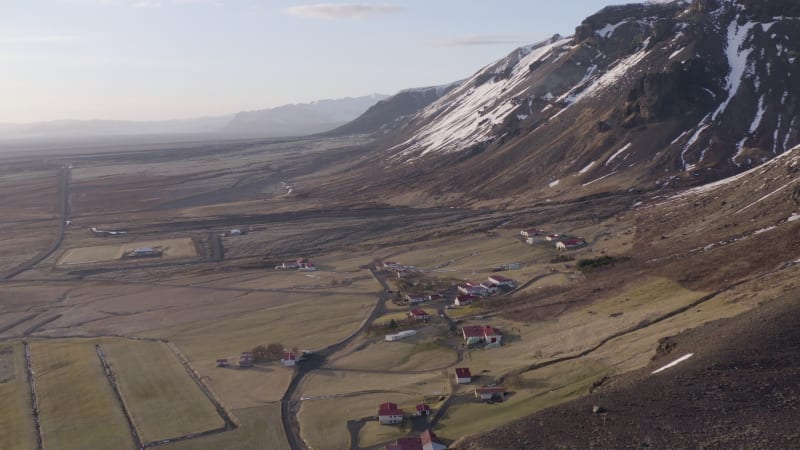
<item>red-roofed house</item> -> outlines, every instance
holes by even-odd
[[[386,402],[379,405],[378,419],[380,424],[397,424],[402,423],[404,415],[404,411],[398,408],[396,404],[390,402]]]
[[[460,295],[456,297],[454,301],[454,305],[459,306],[464,306],[468,305],[472,303],[475,297],[471,295]]]
[[[420,438],[422,445],[422,450],[442,450],[446,449],[447,445],[438,440],[437,436],[429,429],[420,434]]]
[[[485,296],[489,295],[487,288],[479,283],[473,282],[466,282],[462,285],[458,285],[457,288],[459,292],[466,295],[481,296]]]
[[[430,319],[430,315],[428,313],[421,309],[413,309],[408,313],[409,317],[418,320],[426,321],[426,322]]]
[[[513,289],[515,287],[515,283],[512,279],[499,275],[493,275],[488,278],[489,282],[495,285],[500,287]]]
[[[467,384],[471,383],[471,373],[469,368],[455,368],[455,375],[457,384]]]
[[[431,413],[431,409],[429,405],[422,403],[423,404],[418,404],[416,407],[416,415],[419,416],[429,416]]]
[[[297,354],[294,352],[285,351],[283,354],[281,361],[284,365],[288,367],[295,366],[297,362]]]
[[[586,245],[585,240],[578,238],[576,239],[567,239],[556,243],[556,248],[560,250],[564,250],[578,248]]]
[[[467,345],[474,344],[480,342],[486,342],[488,346],[498,346],[501,344],[502,334],[496,329],[490,326],[471,325],[473,326],[463,326],[462,331],[463,337]]]

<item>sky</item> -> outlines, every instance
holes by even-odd
[[[0,124],[70,119],[159,120],[221,115],[288,104],[377,93],[392,94],[402,89],[443,84],[462,79],[519,46],[542,40],[556,33],[570,35],[583,19],[613,1],[593,0],[437,0],[318,2],[278,0],[0,0]]]

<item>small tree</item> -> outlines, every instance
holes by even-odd
[[[398,328],[398,325],[395,319],[391,319],[388,325],[389,330],[390,329],[394,329]]]
[[[266,358],[269,360],[278,360],[282,358],[284,349],[283,345],[279,343],[270,343],[266,348]]]
[[[264,345],[259,345],[255,347],[250,351],[253,353],[256,362],[257,361],[258,362],[267,360],[268,350]]]

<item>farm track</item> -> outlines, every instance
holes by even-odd
[[[62,245],[70,211],[69,202],[69,192],[71,176],[71,171],[70,167],[63,167],[59,172],[60,182],[58,203],[59,205],[59,224],[55,240],[44,250],[38,254],[32,259],[22,264],[0,276],[0,281],[9,280],[26,271],[32,268],[46,259],[56,251]]]

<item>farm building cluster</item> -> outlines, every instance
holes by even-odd
[[[404,437],[400,438],[393,444],[385,445],[384,450],[443,450],[447,448],[446,444],[442,443],[432,431],[429,429],[420,434],[418,437]]]
[[[396,262],[387,261],[383,263],[383,268],[392,272],[396,273],[398,278],[404,278],[407,274],[412,273],[419,272],[414,266],[400,264]]]
[[[458,285],[457,289],[461,294],[476,297],[488,297],[504,291],[508,291],[514,289],[516,285],[515,281],[500,275],[491,275],[486,281],[479,283],[478,282],[468,281],[463,284]]]
[[[557,233],[549,233],[544,230],[535,228],[531,229],[520,230],[520,234],[527,244],[531,245],[544,243],[554,245],[557,250],[570,250],[580,248],[586,246],[587,242],[583,238]]]

